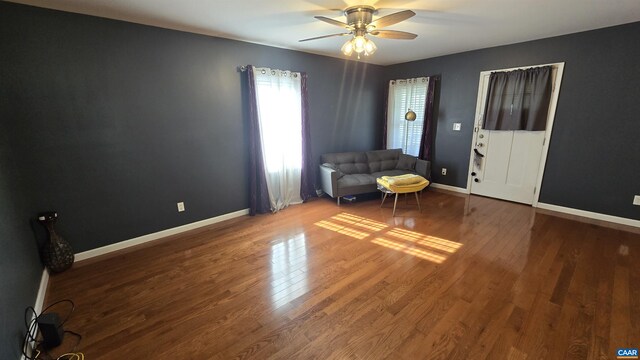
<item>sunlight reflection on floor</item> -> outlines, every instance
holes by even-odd
[[[450,241],[429,235],[425,235],[411,231],[409,231],[402,229],[394,228],[386,234],[403,240],[404,240],[413,242],[430,247],[432,248],[450,253],[455,253],[462,245],[462,244]]]
[[[287,303],[308,291],[308,264],[306,242],[304,232],[292,238],[275,244],[271,247],[271,297],[274,307],[277,308]]]
[[[369,236],[371,234],[364,232],[360,231],[346,226],[341,224],[325,220],[315,223],[317,226],[349,236],[359,239],[363,239]]]
[[[326,220],[322,220],[315,223],[316,226],[361,240],[375,236],[371,241],[372,243],[402,252],[423,259],[437,263],[441,263],[447,259],[447,257],[459,250],[463,244],[421,233],[391,226],[387,224],[359,216],[347,213],[341,213]]]
[[[371,243],[438,264],[443,262],[462,247],[462,244],[437,237],[408,230],[363,217],[343,212],[327,219],[316,222],[315,225],[324,229],[360,240],[368,239]],[[274,308],[278,308],[286,304],[309,291],[307,247],[305,234],[301,233],[293,237],[273,244],[271,248],[271,300]]]
[[[409,247],[401,243],[386,239],[382,238],[376,238],[370,242],[389,248],[404,252],[404,253],[418,257],[427,260],[438,263],[442,263],[446,258],[445,256],[436,254],[436,253],[421,249],[413,247]]]

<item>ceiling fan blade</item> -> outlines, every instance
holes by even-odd
[[[338,33],[340,34],[335,34],[327,35],[316,37],[299,40],[299,42],[303,42],[315,40],[326,38],[340,36],[344,36],[352,34],[350,33]]]
[[[413,11],[409,10],[406,10],[384,16],[375,20],[370,24],[377,28],[381,28],[389,26],[400,22],[410,18],[416,15]]]
[[[397,39],[410,40],[415,39],[418,35],[412,33],[400,31],[390,30],[375,30],[369,33],[371,34],[371,35],[382,38],[391,39]]]
[[[330,24],[345,28],[349,28],[349,25],[343,22],[336,20],[323,16],[314,16],[314,18],[325,22]]]

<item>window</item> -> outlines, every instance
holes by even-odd
[[[300,73],[266,68],[257,68],[252,68],[255,88],[257,120],[258,126],[266,186],[268,191],[270,207],[274,212],[284,208],[291,204],[301,203],[302,199],[300,194],[302,170],[302,85]]]
[[[274,74],[265,74],[259,73],[255,75],[257,100],[260,123],[260,129],[265,161],[266,170],[271,173],[283,171],[283,169],[300,171],[302,162],[301,93],[299,74],[280,70],[271,70]]]
[[[423,77],[403,80],[390,80],[389,89],[387,124],[387,149],[402,148],[403,153],[415,156],[419,155],[420,147],[423,131],[426,102],[429,78]],[[405,115],[409,109],[416,113],[416,118],[413,122],[405,120]]]

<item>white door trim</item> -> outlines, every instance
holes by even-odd
[[[481,101],[484,89],[482,78],[492,72],[499,71],[510,71],[534,67],[549,66],[555,67],[556,71],[556,76],[552,88],[552,93],[549,106],[549,113],[545,131],[545,138],[542,151],[536,183],[536,188],[532,205],[533,207],[537,207],[548,153],[558,101],[563,73],[565,62],[553,63],[538,65],[534,65],[511,68],[482,71],[479,77],[477,104],[476,110],[474,114],[474,128],[470,150],[469,166],[466,190],[469,195],[471,192],[471,173],[473,170],[473,152],[474,146],[477,140],[477,125],[482,106]]]

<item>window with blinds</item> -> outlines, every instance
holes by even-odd
[[[387,149],[401,148],[403,153],[415,156],[419,155],[421,139],[423,132],[427,92],[429,79],[425,77],[411,79],[395,80],[390,81],[389,88],[387,123]],[[406,121],[405,114],[410,110],[414,111],[417,118],[413,121]]]

